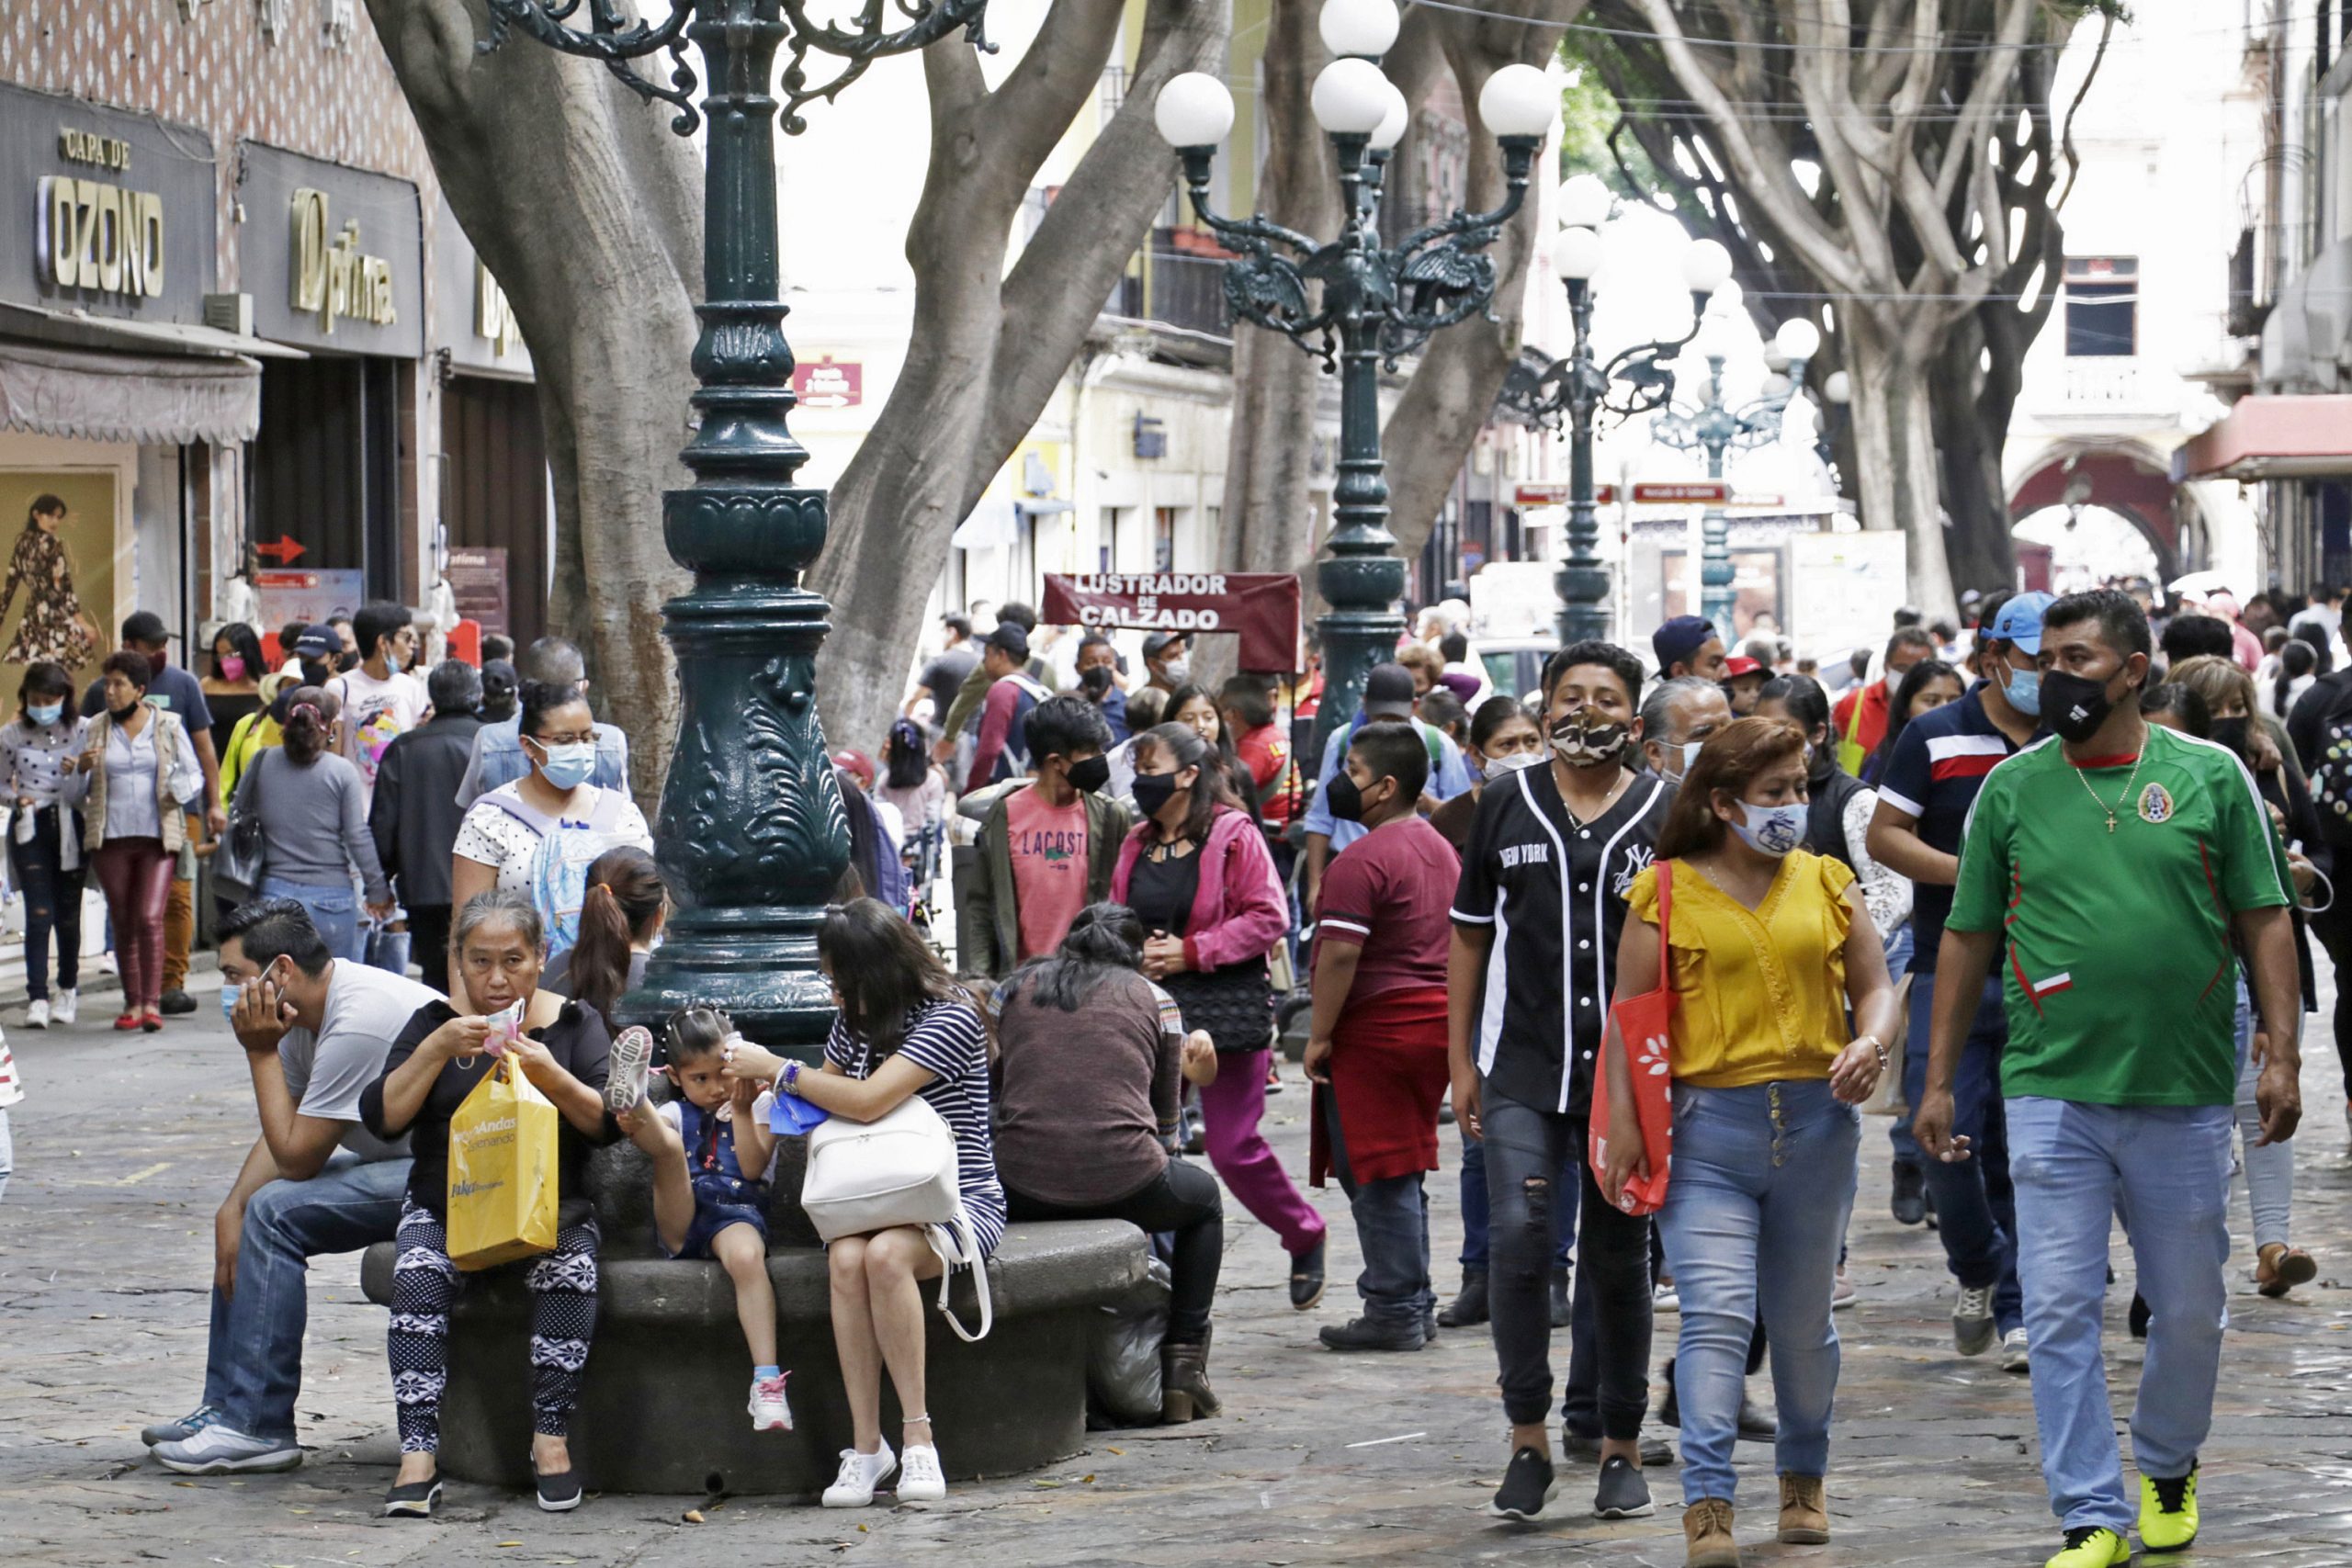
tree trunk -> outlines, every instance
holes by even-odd
[[[646,105],[594,62],[568,59],[519,35],[488,55],[475,52],[488,24],[479,0],[368,0],[372,22],[418,121],[443,190],[465,231],[508,296],[533,356],[554,493],[557,555],[550,624],[582,644],[604,715],[634,735],[632,785],[643,799],[658,795],[677,709],[669,651],[660,634],[659,605],[687,581],[662,547],[661,491],[690,479],[676,456],[685,442],[700,273],[702,208],[694,145],[668,130],[669,110]]]
[[[2001,349],[1989,340],[1981,319],[1996,310],[2016,315],[2006,304],[1989,307],[1951,333],[1939,355],[1939,368],[1929,382],[1945,502],[1951,520],[1947,552],[1955,586],[1987,592],[2012,587],[2016,581],[2016,555],[2001,465],[2001,449],[2014,401],[2014,388],[2000,386]],[[1989,351],[1995,357],[1995,370],[1983,370],[1983,355]]]
[[[1907,537],[1907,576],[1909,603],[1931,617],[1957,615],[1940,506],[1934,423],[1928,385],[1929,364],[1915,333],[1879,319],[1879,312],[1850,306],[1841,312],[1852,392],[1850,403],[1861,519],[1867,528],[1902,527]]]
[[[901,700],[927,598],[946,564],[953,534],[1046,407],[1174,180],[1176,164],[1151,127],[1158,88],[1178,72],[1219,68],[1228,24],[1226,6],[1151,0],[1136,71],[1122,107],[1091,147],[1010,273],[1004,265],[1012,226],[1041,165],[1098,84],[1118,30],[1119,8],[1089,0],[1058,0],[1023,59],[996,91],[987,91],[968,45],[955,37],[924,51],[933,119],[929,175],[906,242],[918,281],[909,355],[879,418],[832,491],[833,538],[810,576],[835,610],[824,661],[826,728],[847,744],[876,746]]]

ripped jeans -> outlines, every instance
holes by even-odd
[[[1648,1219],[1625,1214],[1602,1199],[1585,1156],[1588,1125],[1586,1117],[1537,1109],[1500,1094],[1490,1082],[1484,1088],[1481,1114],[1489,1210],[1490,1311],[1506,1414],[1514,1425],[1533,1425],[1547,1419],[1552,1392],[1549,1280],[1555,1254],[1555,1210],[1565,1200],[1555,1188],[1566,1168],[1580,1172],[1577,1245],[1578,1289],[1593,1288],[1600,1432],[1611,1439],[1637,1438],[1646,1403],[1652,1314]]]

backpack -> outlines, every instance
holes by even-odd
[[[605,851],[627,841],[617,835],[619,818],[628,800],[621,792],[588,786],[596,797],[585,818],[553,818],[523,801],[514,784],[495,789],[482,797],[534,829],[540,837],[529,870],[529,892],[545,925],[548,958],[567,951],[576,942],[589,868]]]
[[[2352,705],[2330,714],[2322,727],[2317,756],[2308,776],[2309,792],[2327,839],[2337,845],[2352,843]]]

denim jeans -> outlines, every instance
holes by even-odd
[[[78,818],[73,813],[52,807],[39,809],[33,837],[28,841],[10,840],[9,852],[18,886],[26,897],[24,942],[28,998],[45,1001],[50,996],[51,934],[55,936],[57,987],[64,991],[77,990],[86,864],[79,863],[71,871],[61,869],[61,821],[68,828]]]
[[[1626,1439],[1637,1438],[1646,1402],[1651,1320],[1648,1224],[1603,1201],[1586,1161],[1587,1119],[1527,1105],[1498,1093],[1488,1083],[1482,1100],[1494,1258],[1488,1297],[1506,1415],[1515,1424],[1533,1425],[1545,1419],[1551,1397],[1549,1279],[1560,1212],[1577,1192],[1578,1254],[1577,1288],[1593,1292],[1592,1335],[1579,1369],[1572,1339],[1571,1388],[1582,1370],[1604,1436]],[[1573,1393],[1564,1415],[1578,1404]]]
[[[1463,1156],[1460,1176],[1460,1202],[1464,1237],[1459,1261],[1464,1270],[1487,1270],[1489,1264],[1489,1219],[1484,1144],[1462,1131]],[[1582,1163],[1581,1150],[1561,1168],[1559,1190],[1569,1195],[1564,1204],[1557,1206],[1555,1267],[1566,1268],[1571,1262],[1577,1226],[1577,1182],[1574,1179],[1574,1167]]]
[[[275,1180],[260,1188],[247,1202],[232,1297],[214,1289],[203,1404],[220,1408],[228,1426],[250,1437],[292,1438],[307,1313],[307,1262],[313,1256],[356,1251],[395,1236],[412,1164],[406,1159],[364,1162],[340,1150],[318,1175],[304,1181]]]
[[[2243,975],[2239,980],[2236,1038],[2239,1068],[2234,1104],[2234,1118],[2240,1139],[2239,1165],[2247,1191],[2256,1252],[2270,1244],[2290,1244],[2295,1157],[2292,1140],[2260,1146],[2261,1118],[2256,1094],[2261,1070],[2251,1055],[2255,1019]]]
[[[2135,1461],[2143,1476],[2163,1480],[2188,1474],[2209,1429],[2226,1316],[2227,1203],[2232,1115],[2230,1106],[2120,1107],[2018,1096],[2007,1105],[2021,1240],[2020,1267],[2032,1358],[2031,1384],[2051,1506],[2066,1529],[2104,1526],[2127,1534],[2137,1518],[2137,1499],[2125,1489],[2100,1346],[2110,1226],[2120,1202],[2151,1322],[2132,1427]]]
[[[2018,1226],[1999,1068],[2008,1030],[1999,977],[1987,977],[1955,1073],[1953,1133],[1970,1137],[1971,1158],[1953,1162],[1923,1160],[1922,1171],[1939,1219],[1939,1235],[1951,1273],[1964,1288],[1994,1287],[1993,1309],[1997,1331],[2005,1336],[2025,1321],[2016,1258]],[[1915,1107],[1925,1093],[1935,974],[1915,976],[1905,1066],[1905,1100]]]
[[[1829,1425],[1841,1355],[1830,1306],[1838,1253],[1854,1196],[1860,1131],[1858,1110],[1836,1100],[1826,1078],[1713,1089],[1675,1086],[1674,1143],[1668,1194],[1657,1219],[1680,1299],[1680,1326],[1675,1372],[1682,1436],[1685,1503],[1736,1498],[1732,1461],[1751,1338],[1759,1314],[1766,1332],[1779,1425],[1775,1466],[1781,1474],[1825,1474]]]
[[[367,948],[360,931],[358,897],[349,885],[332,886],[298,884],[265,874],[258,891],[260,897],[288,897],[303,907],[334,957],[364,964]]]
[[[1898,984],[1914,964],[1915,932],[1908,918],[1884,937],[1884,946],[1891,981]],[[1893,1163],[1899,1167],[1921,1168],[1926,1163],[1912,1134],[1908,1111],[1889,1119],[1889,1138],[1893,1152]],[[1923,985],[1931,982],[1931,974],[1915,981],[1912,1004],[1916,1017]]]

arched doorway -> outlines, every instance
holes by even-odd
[[[2010,484],[2009,513],[2019,525],[2051,508],[2063,509],[2078,522],[2094,512],[2123,521],[2140,535],[2153,554],[2154,577],[2162,583],[2203,565],[2205,531],[2189,492],[2171,481],[2166,457],[2135,443],[2058,443],[2046,449]],[[2039,518],[2035,533],[2047,535]]]

